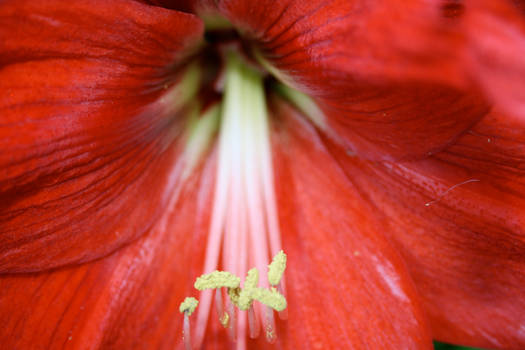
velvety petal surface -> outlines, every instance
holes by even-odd
[[[433,336],[439,340],[484,348],[521,349],[525,348],[525,297],[523,292],[525,285],[525,176],[525,125],[500,113],[493,112],[451,146],[427,160],[412,162],[370,162],[349,156],[340,148],[328,140],[324,140],[345,170],[347,175],[375,207],[371,211],[383,225],[383,230],[398,247],[417,286],[431,323]]]
[[[0,336],[3,348],[35,350],[40,349],[174,349],[178,345],[182,346],[182,317],[178,310],[180,302],[187,296],[195,295],[191,282],[201,273],[204,249],[201,243],[206,241],[206,236],[213,183],[208,180],[214,173],[213,167],[206,167],[204,178],[196,175],[184,186],[179,199],[174,196],[151,232],[113,254],[100,260],[71,268],[64,268],[50,272],[27,274],[3,275],[0,279]]]
[[[18,1],[3,1],[0,5],[0,90],[0,199],[0,272],[35,271],[74,262],[88,261],[108,253],[146,232],[160,216],[174,184],[173,170],[178,150],[172,144],[180,133],[184,111],[179,103],[191,93],[191,86],[181,86],[180,81],[188,78],[189,70],[182,66],[176,68],[200,41],[203,29],[201,21],[194,16],[130,1]]]
[[[524,15],[525,15],[525,1],[523,0],[512,0],[512,2],[520,12]]]
[[[474,78],[483,88],[488,96],[503,110],[508,114],[525,120],[525,59],[525,8],[523,0],[501,1],[480,0],[467,1],[467,10],[465,14],[465,23],[468,46],[466,53],[466,65],[471,71]]]
[[[348,179],[323,144],[316,130],[289,107],[281,103],[277,106],[274,141],[277,194],[283,246],[288,258],[286,279],[289,320],[280,324],[278,343],[285,349],[432,349],[431,338],[414,287],[403,262],[385,239],[383,233],[371,218],[371,207],[361,198],[360,189]]]
[[[235,24],[245,37],[249,38],[278,78],[314,97],[325,113],[328,125],[332,127],[352,151],[368,158],[379,159],[418,158],[442,149],[487,112],[486,104],[476,92],[464,93],[456,88],[468,86],[465,70],[459,67],[462,37],[446,16],[442,1],[413,0],[400,2],[391,0],[369,1],[265,1],[252,2],[240,0],[218,1],[218,10]]]

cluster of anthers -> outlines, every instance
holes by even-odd
[[[259,279],[259,272],[256,267],[249,270],[245,279],[243,289],[239,277],[227,271],[215,271],[211,273],[202,275],[196,279],[194,286],[198,291],[215,290],[215,302],[220,323],[226,328],[234,329],[235,319],[235,307],[240,310],[248,312],[248,321],[251,339],[258,337],[259,331],[253,306],[255,300],[267,307],[267,315],[273,314],[273,310],[280,312],[286,310],[287,302],[282,293],[281,279],[286,267],[286,255],[281,249],[268,266],[268,281],[271,286],[269,289],[258,287]],[[180,304],[179,311],[184,314],[183,329],[183,339],[186,350],[192,350],[190,323],[189,318],[198,306],[198,300],[193,297],[188,297]],[[223,288],[226,288],[231,307],[229,312],[225,311],[223,305]],[[269,326],[266,330],[266,339],[271,342],[275,339],[275,330]]]

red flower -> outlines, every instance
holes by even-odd
[[[356,348],[393,349],[432,348],[431,338],[474,346],[508,349],[525,348],[525,221],[525,17],[523,0],[292,1],[156,1],[4,0],[0,5],[0,273],[1,346],[10,349],[76,348],[155,349],[172,348],[181,342],[182,317],[177,308],[186,295],[197,295],[192,287],[195,278],[213,267],[243,275],[252,264],[262,268],[281,244],[289,258],[285,278],[289,320],[277,322],[276,344],[247,339],[246,318],[237,322],[237,346],[252,348],[327,349]],[[194,342],[208,348],[225,347],[231,342],[215,318],[206,323],[206,296],[199,307],[202,315],[192,319],[197,332]],[[215,18],[226,18],[234,29],[204,33],[203,18],[210,29]],[[221,62],[224,41],[237,41],[237,55]],[[254,73],[263,68],[272,74]]]

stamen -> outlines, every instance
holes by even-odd
[[[220,323],[229,328],[230,337],[238,350],[246,349],[246,336],[258,337],[261,324],[265,330],[271,330],[271,338],[275,339],[275,323],[273,319],[266,316],[268,308],[280,311],[286,307],[286,298],[275,288],[284,283],[282,261],[272,274],[272,285],[268,280],[268,274],[259,275],[259,271],[265,271],[272,255],[278,254],[282,260],[281,243],[274,186],[268,117],[261,74],[244,63],[238,54],[231,52],[226,55],[226,64],[224,86],[224,98],[222,102],[217,150],[218,162],[212,213],[204,267],[205,274],[197,279],[195,287],[202,291],[197,320],[197,347],[202,344],[213,296],[207,289],[227,288],[229,303],[223,304],[222,291],[216,291],[215,301]],[[247,276],[241,289],[240,279],[236,276]],[[256,267],[248,272],[248,265]],[[237,313],[235,308],[246,311]],[[261,302],[253,306],[255,300]]]
[[[275,327],[275,323],[274,319],[273,310],[271,307],[267,307],[266,312],[266,340],[271,344],[275,343],[276,338]]]
[[[279,93],[286,99],[289,101],[297,108],[307,117],[320,129],[326,132],[331,132],[327,126],[326,118],[323,112],[315,102],[307,95],[284,84],[280,83],[275,83],[275,90]]]
[[[220,112],[219,103],[207,109],[208,110],[201,116],[194,115],[189,122],[189,128],[187,141],[183,158],[184,160],[184,168],[181,177],[182,180],[186,180],[191,174],[207,149],[212,140],[212,136],[218,128],[218,124]]]
[[[183,337],[184,345],[186,350],[192,350],[190,324],[189,317],[188,313],[184,313],[183,330]]]
[[[211,273],[203,275],[198,277],[194,285],[196,289],[201,291],[205,289],[214,289],[218,288],[225,287],[233,289],[238,288],[240,284],[240,278],[227,271],[215,271]]]
[[[229,314],[224,311],[223,300],[223,295],[222,288],[218,288],[217,290],[216,288],[215,299],[215,303],[217,311],[217,315],[220,322],[223,326],[223,327],[227,328],[229,319]]]
[[[167,90],[165,94],[160,98],[159,103],[172,111],[177,111],[184,106],[195,97],[199,89],[202,77],[201,68],[198,64],[191,64],[186,69],[181,76],[178,82]]]
[[[275,256],[272,261],[268,267],[268,279],[270,284],[274,287],[278,285],[281,279],[283,274],[286,267],[286,262],[287,256],[281,249]]]
[[[179,312],[187,314],[189,316],[194,312],[197,307],[199,303],[198,300],[192,297],[186,297],[184,301],[180,304],[179,308]]]
[[[283,274],[286,267],[286,261],[287,257],[285,253],[281,250],[275,256],[269,266],[268,277],[269,281],[272,286],[277,287],[277,291],[284,296],[284,291],[281,283],[281,279]],[[286,320],[288,316],[287,309],[282,309],[284,310],[279,311],[279,316],[281,320]]]
[[[192,350],[191,337],[190,322],[189,317],[195,310],[198,305],[198,300],[192,297],[188,297],[180,304],[179,311],[184,314],[183,327],[183,339],[184,345],[186,350]]]
[[[255,300],[266,306],[266,317],[265,321],[266,337],[271,344],[275,341],[275,323],[273,310],[282,311],[286,308],[287,302],[283,295],[275,288],[266,289],[258,287],[259,273],[255,267],[248,271],[244,284],[244,288],[240,288],[240,279],[231,273],[223,271],[215,271],[209,274],[205,274],[197,278],[194,285],[197,290],[216,289],[216,301],[219,320],[223,326],[229,328],[230,341],[235,342],[236,328],[243,333],[237,333],[237,346],[244,349],[246,345],[246,340],[243,335],[245,330],[245,318],[240,318],[237,324],[235,306],[241,310],[248,310],[250,333],[251,338],[257,337],[259,331],[253,306]],[[281,250],[273,259],[268,271],[268,279],[275,283],[279,283],[286,268],[286,255]],[[185,317],[191,315],[199,303],[193,298],[186,298],[179,308],[180,312],[184,312]],[[229,313],[225,313],[223,309],[222,292],[223,287],[227,287],[229,300]],[[184,329],[189,331],[189,320]]]
[[[238,300],[237,304],[241,310],[248,310],[252,308],[253,298],[252,293],[253,295],[253,290],[257,288],[259,278],[259,274],[257,268],[253,268],[248,271],[248,273],[244,283],[244,287],[239,294]]]
[[[251,294],[252,298],[258,301],[267,306],[271,309],[275,309],[277,311],[281,311],[285,309],[287,305],[286,299],[274,288],[270,290],[259,288],[252,290]]]
[[[259,336],[260,330],[259,325],[257,321],[253,306],[249,308],[248,313],[249,328],[250,332],[250,337],[251,339],[255,339]]]
[[[235,342],[236,330],[236,310],[233,303],[230,302],[229,305],[230,323],[229,330],[230,340],[233,342]]]
[[[288,308],[285,309],[278,312],[280,320],[287,320],[288,318]],[[286,297],[282,283],[279,283],[277,286],[277,290],[278,292]]]

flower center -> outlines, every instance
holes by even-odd
[[[205,287],[197,281],[195,287],[202,291],[199,297],[199,306],[196,311],[194,346],[199,347],[203,342],[211,307],[214,301],[220,322],[227,328],[231,339],[238,349],[246,349],[247,335],[253,338],[258,337],[261,325],[268,341],[273,342],[275,337],[274,309],[281,311],[281,318],[287,317],[282,310],[286,304],[284,297],[284,280],[271,273],[265,274],[272,256],[279,256],[281,242],[276,204],[268,118],[262,73],[245,62],[237,51],[231,50],[225,53],[223,96],[221,107],[210,108],[206,115],[197,122],[186,148],[190,154],[200,153],[213,125],[219,118],[218,160],[212,213],[202,278],[210,278],[217,283]],[[185,345],[191,348],[189,337],[190,329],[188,317],[196,307],[194,302],[195,308],[180,307],[184,317]],[[242,285],[236,276],[248,276]],[[220,276],[230,276],[230,281],[220,280]],[[214,300],[211,289],[217,289]],[[222,289],[227,290],[228,297],[224,297]],[[247,270],[254,265],[256,270]]]

